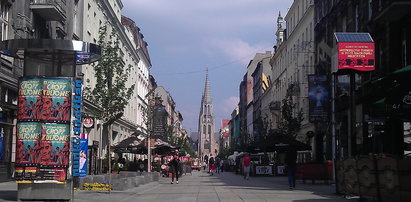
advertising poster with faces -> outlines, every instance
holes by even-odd
[[[34,180],[37,176],[38,166],[40,162],[41,138],[41,123],[33,122],[22,122],[17,124],[17,134],[16,147],[16,169],[15,176],[16,180],[24,181],[27,180]]]
[[[18,104],[18,112],[17,116],[19,121],[35,121],[41,119],[42,99],[42,78],[22,78],[19,83]]]
[[[19,83],[18,116],[18,121],[37,121],[68,122],[70,119],[71,101],[70,103],[71,93],[71,84],[69,79],[63,78],[22,78]]]

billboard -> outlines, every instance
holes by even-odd
[[[348,69],[352,69],[360,71],[373,71],[375,68],[375,63],[374,42],[338,42],[338,70]]]
[[[325,75],[308,75],[308,87],[309,109],[309,121],[312,122],[327,122],[328,120],[329,111],[330,107],[329,97],[330,95],[328,85],[329,87],[327,76]]]
[[[19,83],[18,108],[18,121],[34,121],[57,122],[69,122],[71,105],[70,99],[71,95],[71,86],[70,79],[62,78],[22,78]]]

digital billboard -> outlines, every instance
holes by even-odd
[[[352,69],[360,71],[373,71],[375,68],[375,63],[374,42],[338,42],[338,70],[348,69]]]

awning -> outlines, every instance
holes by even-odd
[[[117,153],[128,153],[143,154],[147,153],[147,148],[145,145],[143,140],[134,135],[130,137],[125,139],[118,144],[114,146],[114,152]]]

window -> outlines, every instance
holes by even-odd
[[[402,31],[402,35],[401,52],[401,56],[402,66],[404,67],[408,65],[407,56],[407,42],[406,38],[407,34],[405,33],[407,33],[405,28],[404,27]]]
[[[206,134],[206,127],[207,126],[203,125],[203,134]]]
[[[208,133],[210,136],[211,132],[211,125],[208,125]]]
[[[358,32],[359,28],[358,29],[359,19],[358,5],[356,5],[355,8],[355,31]]]
[[[8,25],[9,13],[10,7],[7,5],[2,2],[4,1],[2,1],[0,13],[1,31],[0,36],[1,34],[1,40],[7,40],[8,38]]]
[[[368,0],[368,20],[371,20],[372,16],[372,0]]]

